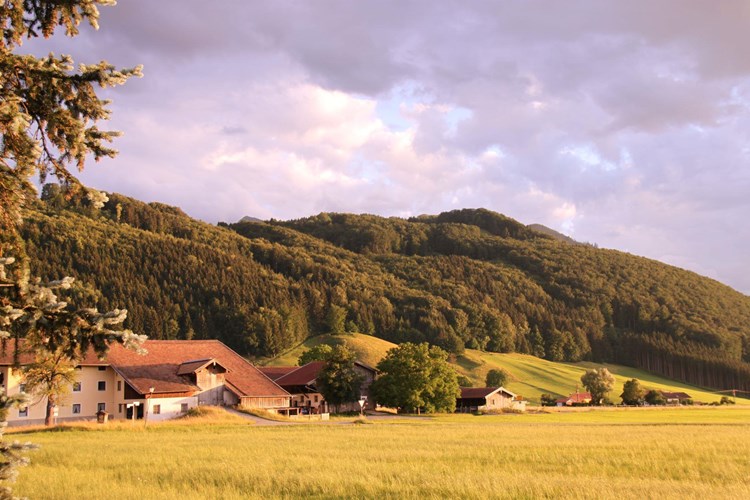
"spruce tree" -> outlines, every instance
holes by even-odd
[[[111,342],[119,342],[138,349],[145,337],[119,328],[127,312],[118,310],[102,313],[95,309],[71,305],[56,295],[71,287],[73,280],[68,277],[48,284],[31,277],[28,259],[20,232],[25,207],[36,197],[31,181],[36,176],[42,181],[52,174],[69,192],[88,200],[93,207],[100,207],[106,199],[105,195],[82,187],[71,170],[82,170],[87,158],[99,159],[114,156],[117,152],[108,145],[120,133],[98,129],[97,122],[108,118],[107,101],[97,97],[96,89],[120,85],[133,76],[141,76],[141,67],[121,71],[104,61],[91,65],[81,64],[76,68],[70,55],[41,57],[17,53],[24,40],[41,36],[49,39],[60,26],[70,38],[78,34],[80,24],[85,21],[98,29],[98,5],[115,5],[114,0],[5,0],[0,5],[0,161],[0,335],[4,349],[8,338],[15,338],[15,349],[26,348],[42,359],[49,353],[61,353],[69,363],[75,363],[91,348],[102,357]],[[13,468],[19,461],[12,446],[1,443],[0,479],[13,479]],[[1,402],[0,422],[5,422],[10,399]],[[0,498],[12,498],[8,487],[0,491]]]

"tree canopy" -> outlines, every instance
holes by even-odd
[[[327,344],[319,344],[314,346],[308,350],[304,351],[300,356],[298,360],[298,365],[302,366],[314,361],[324,361],[328,359],[333,352],[333,347]]]
[[[623,386],[623,391],[620,396],[624,404],[631,405],[641,405],[644,401],[646,390],[643,388],[638,379],[633,378],[625,382]]]
[[[316,378],[316,386],[326,401],[335,407],[337,412],[341,404],[356,402],[360,397],[360,390],[362,378],[355,370],[355,354],[345,346],[335,346],[325,358],[325,364]]]
[[[593,404],[598,405],[602,404],[606,396],[614,387],[615,379],[608,369],[603,367],[601,368],[587,370],[585,374],[581,376],[581,382],[591,394]]]
[[[507,385],[510,375],[506,370],[501,368],[502,369],[490,369],[486,375],[485,381],[486,387],[497,387]]]
[[[448,354],[437,346],[430,346],[426,343],[416,344],[406,342],[390,350],[377,366],[379,376],[370,387],[375,399],[381,405],[396,408],[405,412],[451,412],[455,410],[456,399],[460,393],[456,373],[448,361]]]

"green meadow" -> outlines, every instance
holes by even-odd
[[[358,425],[346,420],[328,423],[262,426],[217,411],[210,417],[145,426],[128,423],[66,427],[53,431],[35,430],[16,432],[6,438],[35,442],[43,447],[29,454],[33,462],[22,470],[14,493],[36,499],[94,498],[99,499],[146,498],[154,499],[253,498],[303,497],[330,498],[750,498],[750,407],[705,408],[621,409],[492,415],[444,415],[422,418],[407,417],[369,418],[370,425]]]
[[[722,395],[714,392],[655,375],[646,371],[614,364],[600,364],[587,362],[573,363],[555,362],[517,353],[506,354],[485,352],[467,349],[464,354],[452,361],[458,372],[472,381],[474,386],[483,386],[486,374],[490,369],[502,368],[510,373],[510,382],[506,384],[508,389],[521,395],[533,404],[539,404],[541,393],[548,393],[559,396],[565,396],[574,393],[577,384],[580,390],[585,390],[580,384],[580,378],[587,369],[605,366],[612,372],[616,379],[615,387],[610,396],[614,403],[619,403],[623,384],[631,378],[638,378],[646,388],[676,392],[680,391],[690,394],[696,402],[710,403],[719,401]],[[299,357],[305,350],[322,343],[333,345],[344,344],[355,352],[358,359],[372,366],[376,365],[395,344],[375,337],[361,334],[349,335],[324,335],[311,338],[293,349],[273,359],[257,360],[264,364],[275,366],[296,365]],[[737,397],[737,403],[750,404],[750,399]]]

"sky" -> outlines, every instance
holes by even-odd
[[[102,94],[113,100],[108,128],[125,132],[115,143],[119,157],[88,165],[80,178],[91,187],[178,206],[190,215],[209,222],[235,221],[246,215],[264,219],[300,218],[323,212],[365,213],[404,217],[463,208],[487,207],[526,224],[540,223],[583,241],[652,258],[706,275],[750,295],[750,57],[750,3],[740,0],[460,1],[260,1],[128,0],[102,10],[99,31],[84,28],[78,38],[26,43],[28,51],[72,54],[77,62],[92,63],[105,59],[121,68],[144,64],[144,77]]]

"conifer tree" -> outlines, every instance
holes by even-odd
[[[109,118],[108,102],[97,96],[96,89],[123,84],[129,77],[141,75],[141,67],[120,71],[105,61],[92,65],[81,64],[76,68],[68,55],[39,57],[17,53],[25,39],[42,36],[49,39],[60,26],[70,38],[78,34],[80,24],[85,21],[98,29],[98,5],[115,5],[115,0],[4,0],[0,5],[0,173],[0,338],[14,337],[16,350],[21,345],[42,357],[47,353],[60,353],[71,362],[78,360],[91,348],[102,357],[111,342],[119,342],[138,349],[145,337],[118,329],[127,314],[123,309],[102,313],[93,308],[73,307],[56,295],[70,287],[73,281],[70,277],[47,284],[31,277],[28,258],[19,230],[23,219],[23,211],[35,194],[30,181],[37,175],[42,181],[49,175],[56,177],[70,192],[89,199],[93,207],[101,207],[106,197],[101,193],[83,188],[74,176],[72,168],[83,169],[87,158],[99,159],[114,156],[117,152],[107,145],[120,133],[98,129],[97,122]],[[13,458],[14,449],[3,443],[1,447],[0,479],[11,479],[18,460]],[[9,401],[1,401],[0,421],[5,422]],[[0,498],[13,496],[7,487],[0,491]]]

